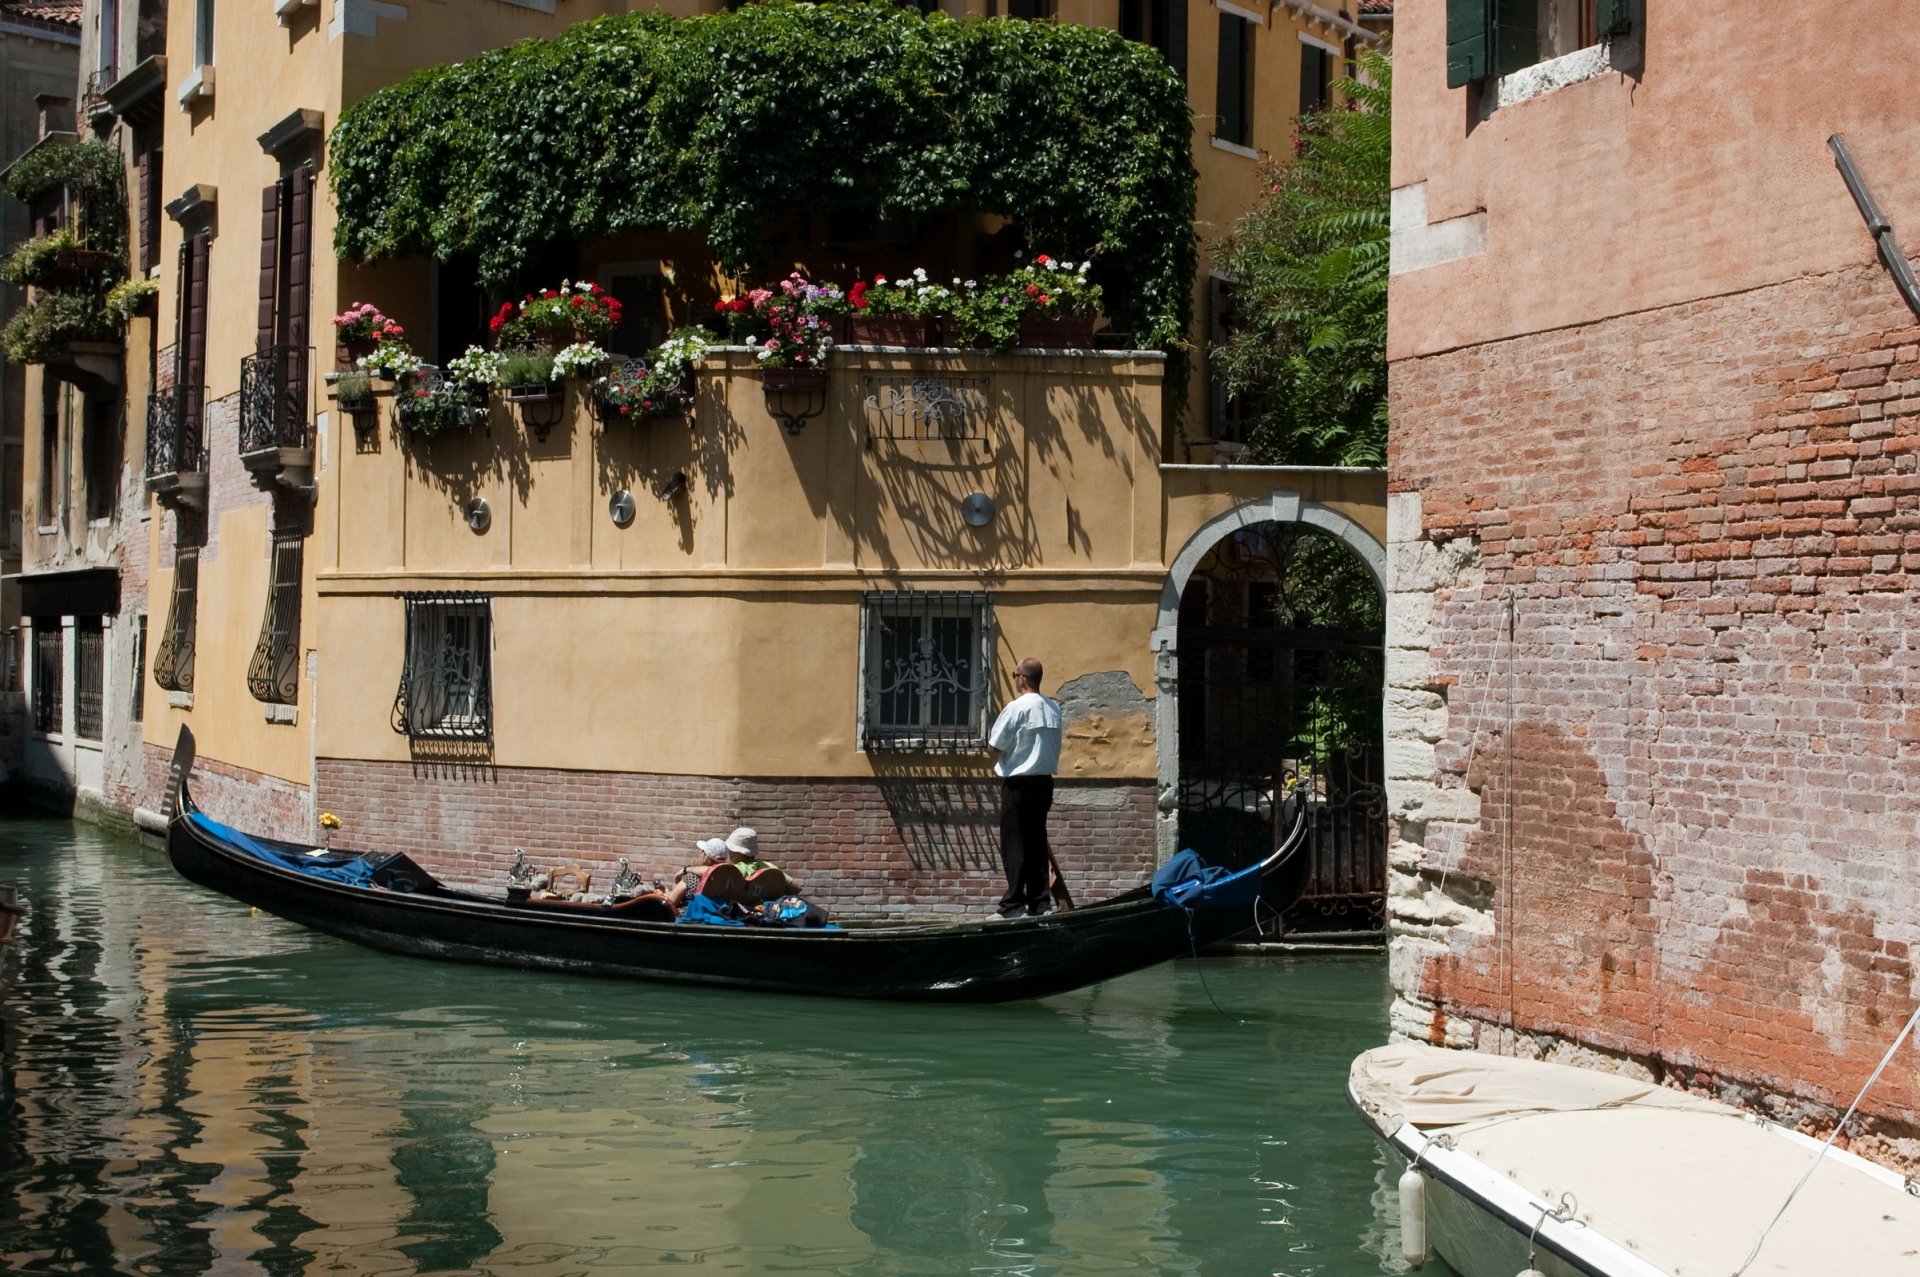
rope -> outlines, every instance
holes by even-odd
[[[1199,961],[1196,938],[1193,925],[1194,911],[1190,908],[1183,908],[1189,937],[1191,955],[1195,960],[1203,988],[1210,1003],[1216,1012],[1233,1024],[1243,1026],[1246,1022],[1235,1017],[1224,1011],[1212,994],[1206,978],[1204,964]]]
[[[1920,1021],[1920,1006],[1917,1006],[1894,1042],[1874,1070],[1834,1130],[1816,1153],[1809,1166],[1756,1240],[1746,1257],[1730,1276],[1740,1277],[1753,1262],[1767,1237],[1804,1186],[1809,1180],[1833,1144],[1906,1039]]]

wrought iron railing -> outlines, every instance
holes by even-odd
[[[154,656],[153,673],[156,684],[167,691],[191,693],[194,685],[194,661],[197,644],[197,591],[198,547],[181,545],[176,552],[175,573],[166,630]]]
[[[99,741],[103,734],[104,674],[104,632],[97,617],[76,621],[74,632],[74,734],[81,739]]]
[[[298,532],[274,535],[272,570],[261,633],[248,670],[247,683],[250,694],[261,702],[291,705],[297,701],[300,610],[304,537]]]
[[[184,473],[199,473],[205,469],[201,432],[203,387],[177,385],[153,392],[149,398],[147,421],[147,473],[149,478]]]
[[[57,734],[63,731],[63,695],[64,643],[63,630],[58,619],[44,620],[37,618],[33,627],[34,659],[32,694],[35,731],[44,734]]]
[[[437,592],[404,595],[406,622],[406,658],[390,717],[393,730],[413,741],[492,741],[491,670],[491,596],[480,594]]]
[[[239,451],[244,454],[272,448],[306,448],[311,446],[311,420],[307,410],[308,373],[312,363],[310,348],[277,344],[263,349],[242,360],[239,409]]]

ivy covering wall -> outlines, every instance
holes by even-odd
[[[1109,32],[1050,22],[955,20],[886,4],[802,4],[765,0],[730,12],[683,19],[650,13],[607,18],[415,75],[344,110],[331,138],[331,170],[339,213],[336,248],[346,258],[477,253],[483,277],[499,281],[548,243],[634,230],[702,229],[724,266],[749,267],[769,225],[794,211],[872,210],[912,216],[958,211],[1005,214],[1023,224],[1034,249],[1092,261],[1114,323],[1151,345],[1175,346],[1185,338],[1194,268],[1192,132],[1184,85],[1157,52]]]

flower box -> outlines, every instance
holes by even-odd
[[[763,392],[769,394],[822,392],[826,387],[827,375],[825,370],[817,367],[787,367],[762,369]]]
[[[338,371],[352,371],[357,369],[359,359],[372,354],[379,347],[379,341],[372,339],[355,339],[338,341],[336,348],[336,359]]]
[[[1027,315],[1020,318],[1018,343],[1021,347],[1059,349],[1091,349],[1097,317],[1093,315],[1068,315],[1053,317]]]
[[[856,315],[849,319],[850,340],[856,344],[922,348],[935,345],[938,320],[927,317],[891,316],[871,317]]]
[[[564,397],[565,391],[564,381],[554,381],[525,385],[509,385],[504,388],[506,398],[509,402],[520,404],[548,403]]]

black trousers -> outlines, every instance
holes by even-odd
[[[1051,775],[1010,776],[1002,779],[1001,854],[1009,888],[999,903],[1001,912],[1022,912],[1049,904],[1050,850],[1045,826],[1052,803],[1054,783]]]

